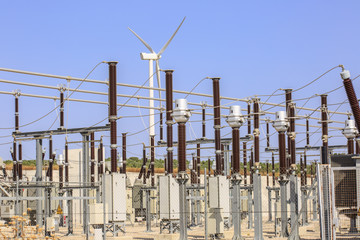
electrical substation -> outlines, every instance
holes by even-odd
[[[177,81],[176,70],[160,70],[159,59],[184,22],[185,18],[158,54],[134,31],[130,29],[151,53],[141,53],[141,59],[149,61],[149,75],[143,85],[127,84],[118,79],[117,69],[121,62],[111,61],[99,63],[96,67],[107,67],[108,80],[94,80],[89,77],[81,78],[4,68],[0,68],[0,73],[51,79],[55,84],[42,84],[0,79],[0,84],[13,84],[17,90],[24,86],[58,91],[59,96],[41,95],[19,90],[0,92],[8,97],[8,103],[14,102],[14,111],[2,114],[15,114],[13,126],[9,130],[12,140],[7,147],[12,154],[11,164],[1,163],[0,239],[237,239],[360,239],[360,145],[359,141],[360,109],[352,81],[349,71],[342,65],[336,66],[314,80],[297,89],[281,89],[270,95],[259,95],[248,99],[241,96],[230,97],[220,91],[222,79],[216,76],[203,78],[198,84],[210,84],[213,94],[197,93],[195,87],[190,91],[173,89],[173,82]],[[43,101],[56,100],[59,104],[49,112],[59,111],[55,127],[22,131],[22,101],[30,101],[35,98]],[[128,115],[127,109],[146,109],[149,122],[144,130],[148,137],[137,145],[142,167],[133,170],[127,167],[133,153],[128,151],[127,141],[137,134],[138,126],[121,124],[122,119],[140,117]],[[99,117],[103,120],[90,126],[72,127],[68,120],[67,105],[73,102],[81,103],[90,109],[94,103],[108,109],[108,114]],[[339,88],[321,93],[304,99],[300,91],[331,71],[338,71]],[[32,146],[35,162],[34,169],[24,169],[23,148],[24,143]],[[348,97],[345,102],[328,104],[334,91],[345,91]],[[108,92],[86,90],[81,83],[107,86]],[[134,95],[125,95],[120,91],[124,88],[132,88]],[[56,152],[53,148],[54,141],[60,141],[63,147]],[[145,100],[146,104],[130,104],[130,99]],[[105,96],[106,101],[91,100],[93,95]],[[319,103],[315,108],[305,105],[311,99]],[[81,93],[89,98],[75,99],[72,93]],[[156,159],[164,159],[161,168],[155,166]],[[196,132],[200,137],[190,138],[191,131]],[[275,95],[281,102],[270,102]],[[76,84],[76,88],[69,88],[69,82]],[[341,140],[333,141],[339,134]],[[157,88],[153,85],[156,76]],[[110,158],[106,162],[106,152]]]

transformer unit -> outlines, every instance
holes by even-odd
[[[160,219],[171,220],[175,220],[179,219],[179,211],[180,213],[179,206],[179,185],[176,181],[171,175],[166,175],[168,176],[159,176],[158,180],[159,184],[159,209]]]
[[[105,200],[108,207],[109,217],[109,222],[121,222],[126,221],[126,202],[127,198],[126,187],[126,175],[118,173],[105,174]]]

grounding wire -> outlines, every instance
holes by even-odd
[[[185,97],[185,99],[193,92],[198,85],[206,79],[210,79],[210,77],[205,77],[199,81],[191,90],[190,93],[189,91]]]

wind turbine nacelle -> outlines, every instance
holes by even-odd
[[[157,54],[155,53],[140,53],[140,56],[142,60],[157,60],[158,58]]]

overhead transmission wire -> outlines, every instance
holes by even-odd
[[[189,91],[185,97],[185,99],[193,92],[198,85],[206,79],[212,79],[209,77],[205,77],[199,81],[191,90],[190,93]]]
[[[95,65],[95,66],[86,76],[83,80],[81,80],[80,84],[73,90],[66,100],[68,100],[70,97],[82,84],[89,76],[100,64],[105,63],[107,62],[103,61]],[[26,124],[21,125],[18,127],[24,127],[32,124],[39,121],[44,118],[46,117],[53,112],[58,108],[61,106],[59,105],[57,106],[46,114],[39,118]],[[0,128],[1,129],[13,129],[16,127],[11,127],[9,128]]]

